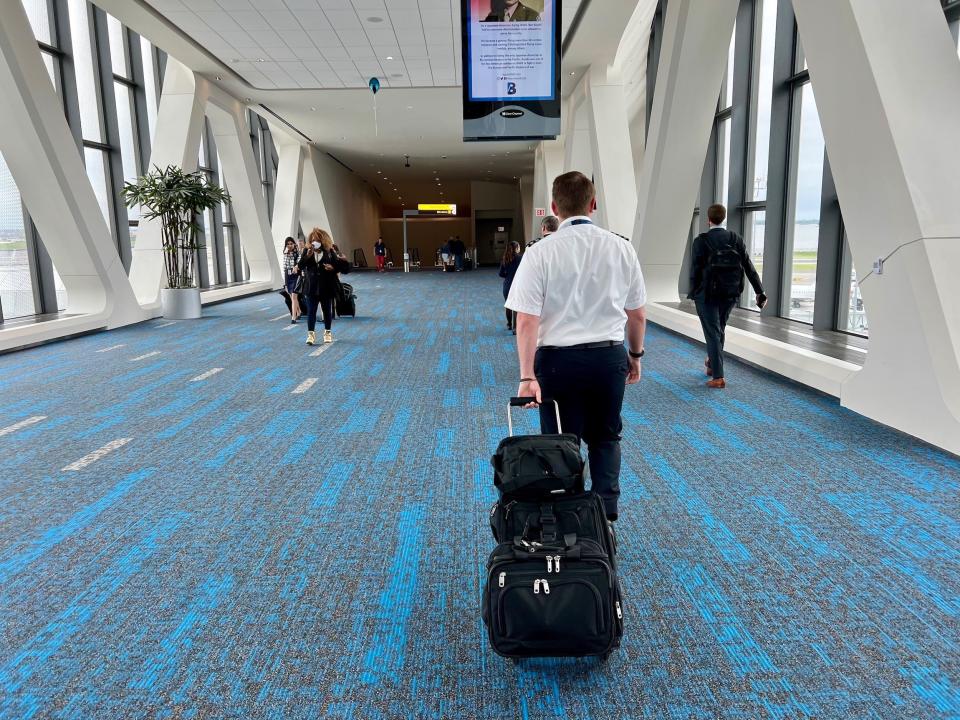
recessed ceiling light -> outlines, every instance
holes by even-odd
[[[257,62],[261,63],[265,62],[265,59],[263,58],[258,58]]]
[[[412,105],[408,105],[407,108],[407,110],[412,110],[413,108],[413,106]]]
[[[382,171],[378,170],[377,169],[377,174],[382,174]]]
[[[387,61],[391,61],[394,60],[393,56],[387,56],[386,59]]]
[[[222,81],[222,76],[218,75],[217,75],[215,79],[218,81]]]
[[[571,71],[570,74],[570,76],[575,76],[576,73],[573,71]]]
[[[383,21],[383,18],[379,16],[371,16],[367,18],[367,21],[373,23],[379,23]]]
[[[310,107],[311,111],[315,112],[316,111],[316,107]]]

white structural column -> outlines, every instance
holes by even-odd
[[[271,125],[271,134],[274,139],[278,154],[278,166],[275,186],[274,207],[272,222],[273,239],[278,261],[282,260],[284,242],[287,237],[297,237],[300,225],[300,214],[304,167],[308,149],[300,142],[288,138],[281,132]]]
[[[629,122],[623,84],[617,72],[611,68],[593,66],[585,77],[586,93],[585,108],[589,117],[590,143],[598,206],[597,223],[612,231],[628,237],[633,230],[637,206],[636,181],[631,153],[631,142]]]
[[[637,219],[631,236],[643,266],[649,299],[653,301],[672,301],[678,299],[678,281],[692,214],[695,204],[738,6],[738,0],[671,0],[667,6],[664,33],[644,161],[638,182]]]
[[[207,83],[197,78],[191,70],[173,58],[168,56],[151,153],[151,167],[165,168],[170,165],[179,166],[189,173],[197,170],[201,135],[207,98]],[[136,245],[133,249],[130,280],[139,302],[147,308],[159,309],[159,291],[166,285],[161,236],[160,220],[148,221],[143,220],[140,226]]]
[[[533,202],[534,208],[543,208],[547,214],[551,214],[552,186],[554,179],[563,172],[565,151],[563,141],[559,139],[555,141],[543,141],[537,147],[535,153]],[[534,217],[532,221],[533,237],[539,237],[540,227],[543,218]]]
[[[590,115],[587,108],[584,84],[582,82],[568,100],[567,114],[568,118],[568,125],[564,133],[565,156],[564,157],[563,172],[579,171],[591,178],[594,173],[591,140]]]
[[[222,179],[232,198],[231,207],[250,272],[250,283],[267,283],[272,288],[279,288],[282,284],[281,269],[275,249],[257,159],[254,155],[245,105],[238,100],[212,87],[209,92],[208,119],[219,157]]]
[[[960,66],[939,3],[892,0],[798,0],[794,5],[845,224],[870,324],[870,348],[864,368],[841,386],[844,406],[960,454],[960,288],[955,275],[960,263],[960,145],[955,134],[960,122]],[[877,258],[887,258],[882,274],[866,276]]]
[[[310,145],[307,149],[307,156],[304,163],[302,189],[300,209],[300,218],[304,231],[308,235],[316,227],[330,231],[336,239],[336,229],[331,227],[328,214],[325,207],[320,177],[322,173],[319,164],[322,151]]]
[[[76,331],[98,327],[111,327],[136,321],[144,318],[132,293],[114,241],[87,176],[79,147],[67,124],[61,103],[52,86],[27,17],[20,2],[0,2],[0,96],[5,97],[5,106],[0,115],[0,150],[67,291],[67,312],[87,316],[66,321],[55,321]],[[36,326],[3,333],[0,349],[39,339],[41,333],[50,330]]]
[[[529,243],[536,235],[531,233],[534,222],[536,222],[533,200],[534,194],[534,179],[532,174],[526,174],[520,177],[521,209],[524,229],[523,242],[525,244]]]

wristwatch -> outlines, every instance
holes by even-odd
[[[631,358],[638,359],[644,357],[645,353],[645,349],[641,349],[640,353],[635,353],[632,351],[628,349],[628,353]]]

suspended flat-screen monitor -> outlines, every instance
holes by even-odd
[[[561,37],[560,0],[462,0],[462,19],[464,140],[498,140],[553,139],[560,133]]]

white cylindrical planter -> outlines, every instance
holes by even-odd
[[[161,301],[164,318],[180,320],[201,318],[202,310],[199,288],[177,289],[163,288],[161,292]]]

